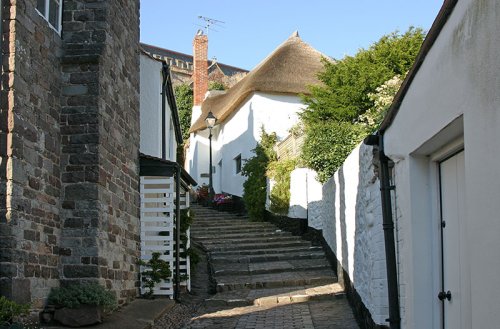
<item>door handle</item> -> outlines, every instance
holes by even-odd
[[[450,291],[448,290],[447,292],[441,291],[438,295],[438,299],[442,301],[445,299],[447,299],[449,301],[451,300],[451,296],[452,296]]]

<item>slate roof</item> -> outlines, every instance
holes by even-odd
[[[170,50],[147,44],[141,43],[141,47],[148,53],[153,55],[158,55],[164,57],[171,58],[180,61],[189,64],[182,68],[192,71],[193,57],[194,56]],[[216,64],[226,76],[231,76],[238,73],[247,73],[248,70],[217,62],[212,60],[208,60],[208,65],[209,67]]]

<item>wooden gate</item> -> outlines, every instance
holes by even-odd
[[[175,240],[174,231],[176,218],[175,217],[175,182],[173,177],[149,176],[141,176],[140,180],[141,214],[141,259],[148,262],[154,252],[159,252],[163,260],[169,262],[172,273],[175,273]],[[154,295],[158,295],[167,296],[173,298],[174,293],[173,278],[162,282],[155,286],[154,291]],[[189,256],[180,259],[180,276],[189,278],[181,282],[181,286],[183,286],[190,290],[190,279]],[[189,198],[187,193],[181,191],[181,209],[189,207]],[[189,232],[187,232],[188,240],[187,246],[181,246],[180,250],[181,254],[185,254],[186,249],[189,248]],[[141,280],[141,295],[147,291]],[[141,273],[143,269],[141,266]]]

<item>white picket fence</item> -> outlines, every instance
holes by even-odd
[[[174,231],[176,218],[175,213],[175,189],[176,185],[173,177],[155,177],[143,176],[140,178],[141,214],[141,259],[148,262],[154,252],[159,252],[162,260],[169,262],[172,273],[175,274],[175,240]],[[174,294],[173,279],[170,279],[157,284],[154,289],[154,295],[160,295],[172,298]],[[185,258],[181,258],[179,264],[181,277],[188,277],[187,281],[182,281],[181,285],[190,291],[190,276],[189,257]],[[182,209],[189,208],[189,194],[182,190],[180,204]],[[187,232],[188,240],[187,246],[181,246],[180,250],[181,254],[190,246],[189,231]],[[141,295],[149,290],[144,287],[141,279]],[[141,273],[145,268],[141,267]]]

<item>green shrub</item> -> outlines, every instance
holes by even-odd
[[[10,300],[3,296],[0,296],[0,327],[4,324],[9,324],[12,322],[13,318],[27,314],[29,310],[29,304],[19,304],[15,302]]]
[[[363,126],[348,122],[325,121],[313,124],[306,127],[306,136],[304,144],[302,148],[302,156],[306,166],[315,170],[318,174],[318,180],[323,183],[329,179],[342,164],[355,147],[361,140],[364,135],[366,130]]]
[[[48,299],[49,304],[52,304],[58,307],[77,308],[81,305],[95,305],[102,306],[107,311],[113,311],[117,306],[116,298],[115,294],[98,284],[92,283],[90,284],[74,284],[58,288],[53,288],[50,293]]]
[[[267,167],[270,162],[276,160],[276,153],[273,148],[277,140],[277,137],[275,133],[267,134],[262,127],[261,132],[261,139],[257,146],[252,150],[256,155],[247,160],[242,169],[242,174],[248,178],[243,185],[244,190],[243,195],[243,199],[246,209],[251,220],[263,220],[265,210],[267,182],[266,177]]]
[[[404,33],[394,32],[383,37],[367,49],[361,49],[353,56],[346,56],[340,60],[334,61],[323,59],[324,70],[317,75],[322,84],[309,86],[309,93],[301,98],[307,107],[300,115],[306,134],[302,151],[302,159],[307,166],[317,171],[320,181],[324,182],[333,175],[356,145],[362,140],[363,136],[377,129],[391,103],[393,98],[406,74],[413,64],[425,37],[424,31],[417,28],[410,28]]]
[[[290,201],[290,174],[295,168],[298,161],[294,159],[287,159],[289,160],[275,161],[269,164],[267,173],[269,177],[273,179],[275,183],[270,193],[270,202],[271,200],[270,208],[271,212],[283,215],[287,215],[288,213]]]
[[[150,297],[153,295],[155,285],[159,283],[163,280],[167,280],[172,277],[172,273],[168,262],[160,259],[161,254],[158,252],[154,252],[151,259],[147,261],[139,260],[138,264],[147,268],[141,272],[141,280],[145,283],[144,286],[150,290],[144,295]]]

